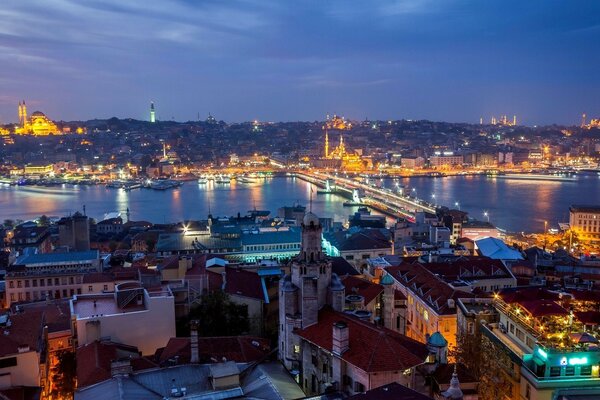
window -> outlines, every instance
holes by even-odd
[[[54,278],[54,284],[55,286],[59,286],[60,284],[59,278]]]
[[[529,384],[526,384],[526,389],[525,398],[529,400],[531,396],[531,388]]]
[[[294,345],[294,353],[299,354],[300,352],[300,346],[298,345]]]
[[[582,366],[580,371],[580,375],[591,375],[592,369],[592,367],[590,366]]]
[[[359,382],[355,382],[355,392],[361,392],[359,393],[365,392],[365,388],[363,384]]]
[[[344,258],[346,258],[346,260],[354,260],[354,255],[348,255]]]
[[[23,281],[19,280],[17,282],[17,287],[20,288],[22,287],[22,282]]]
[[[105,291],[108,291],[108,286],[106,283],[103,287],[104,292]]]
[[[25,286],[26,288],[30,287],[30,281],[28,280],[23,281],[25,282]]]
[[[69,277],[69,284],[74,284],[74,277]]]
[[[468,322],[467,326],[467,330],[469,334],[474,334],[474,323],[472,322]]]
[[[94,286],[90,285],[88,287],[88,292],[92,292],[93,291],[93,287]]]
[[[575,367],[573,366],[567,366],[565,369],[565,376],[574,376],[575,372]]]
[[[551,367],[550,370],[550,377],[557,377],[561,375],[561,367]]]
[[[11,292],[10,297],[11,302],[14,302],[15,300],[15,295],[16,294],[12,293]]]
[[[17,358],[15,357],[11,357],[9,358],[1,359],[0,362],[0,368],[6,368],[10,367],[17,366]]]
[[[37,287],[38,286],[38,282],[37,279],[33,279],[35,280],[32,280],[32,285],[33,287]]]
[[[80,295],[82,294],[82,292],[81,288],[78,288],[77,290],[77,294]]]
[[[318,365],[318,361],[317,357],[313,355],[311,360],[313,365],[317,366]]]
[[[14,281],[9,281],[9,288],[14,288]]]
[[[327,374],[328,370],[328,366],[325,362],[322,366],[322,372],[325,376]]]
[[[45,279],[41,278],[43,279],[40,279],[40,286],[43,287],[45,286]]]
[[[363,260],[371,258],[370,257],[370,255],[368,254],[363,254],[362,257]]]

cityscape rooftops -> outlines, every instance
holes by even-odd
[[[571,212],[586,213],[600,213],[600,205],[571,205],[569,209],[570,209]]]
[[[319,311],[317,323],[297,332],[300,337],[329,351],[333,351],[333,331],[332,326],[339,321],[343,321],[349,329],[349,348],[340,357],[347,362],[367,372],[402,371],[420,364],[424,363],[429,351],[425,344],[416,341],[391,330],[363,321],[351,316],[331,310],[328,306]]]

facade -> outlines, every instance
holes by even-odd
[[[412,169],[423,168],[425,164],[425,159],[422,157],[402,157],[401,160],[401,165],[403,168]]]
[[[461,166],[463,163],[463,155],[457,155],[451,154],[445,155],[435,155],[430,157],[429,161],[432,168],[449,168],[457,166]]]
[[[98,250],[84,252],[39,254],[20,256],[12,266],[7,269],[6,282],[6,302],[7,308],[14,302],[67,298],[83,292],[82,288],[85,274],[101,271],[101,267]]]
[[[600,398],[600,353],[598,347],[600,332],[598,328],[600,319],[597,310],[597,301],[590,302],[587,294],[577,292],[560,294],[541,288],[528,287],[502,290],[493,300],[493,307],[497,315],[497,322],[485,323],[480,326],[482,334],[494,344],[497,354],[506,354],[507,361],[499,372],[511,388],[511,398],[531,400],[541,400],[581,398]]]
[[[323,246],[328,256],[333,257],[342,257],[358,269],[361,270],[366,264],[367,260],[374,258],[381,257],[392,253],[392,242],[388,231],[386,236],[381,229],[357,229],[355,228],[348,231],[334,232],[330,232],[323,235]]]
[[[572,205],[569,210],[569,222],[570,228],[577,236],[581,241],[589,243],[596,243],[600,242],[600,206]]]
[[[36,253],[49,253],[52,249],[51,239],[49,229],[46,227],[40,227],[35,224],[26,223],[18,226],[14,229],[13,234],[10,240],[11,250],[20,254],[20,255],[24,254],[26,248],[33,248]]]
[[[73,323],[77,330],[77,344],[81,346],[109,336],[112,341],[137,347],[143,355],[154,354],[157,349],[164,347],[171,337],[175,337],[175,308],[173,295],[168,288],[155,291],[149,291],[145,289],[137,282],[127,282],[115,286],[115,292],[111,293],[75,296],[71,301],[71,312]]]

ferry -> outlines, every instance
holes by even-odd
[[[494,177],[498,179],[521,180],[546,181],[554,181],[573,182],[578,180],[578,178],[573,176],[558,175],[546,174],[501,174]]]
[[[236,180],[237,181],[241,183],[254,183],[257,181],[255,177],[253,177],[250,175],[241,175],[237,177]]]
[[[197,182],[199,183],[197,184],[201,184],[203,185],[208,183],[208,179],[205,177],[201,177],[199,178],[198,178]]]

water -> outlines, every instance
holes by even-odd
[[[189,182],[174,190],[158,191],[137,189],[129,192],[97,186],[73,186],[41,187],[31,186],[13,187],[0,185],[0,219],[30,219],[45,214],[49,216],[61,216],[81,210],[84,204],[89,215],[100,220],[106,212],[119,211],[124,214],[129,207],[132,220],[147,220],[155,223],[172,222],[188,219],[205,219],[209,211],[218,216],[242,214],[253,208],[270,210],[273,216],[279,207],[296,203],[308,205],[310,196],[310,184],[296,178],[272,178],[260,183],[245,184],[233,182],[229,185],[220,185],[210,182],[206,185]],[[399,183],[416,191],[417,197],[443,205],[453,206],[458,201],[461,210],[469,212],[470,216],[486,221],[484,211],[488,213],[491,222],[504,229],[511,231],[542,231],[546,220],[550,228],[568,220],[568,209],[571,204],[600,204],[600,177],[591,175],[580,175],[577,182],[510,180],[489,178],[484,176],[463,176],[439,178],[421,178],[399,179]],[[313,211],[320,216],[331,217],[338,221],[344,221],[356,208],[342,206],[343,198],[335,195],[317,195],[315,190],[313,194]],[[384,180],[384,186],[391,188],[396,184],[393,180]]]

